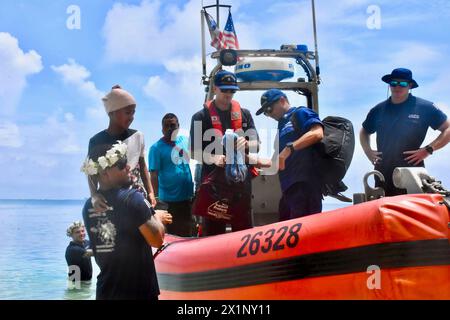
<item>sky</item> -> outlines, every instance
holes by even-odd
[[[182,131],[188,132],[192,114],[201,109],[204,97],[204,88],[201,84],[201,46],[200,13],[202,1],[154,0],[115,1],[63,0],[2,0],[0,14],[0,165],[3,171],[0,187],[0,199],[80,199],[89,197],[86,179],[79,169],[86,155],[89,138],[109,125],[101,100],[114,84],[119,84],[134,95],[138,103],[134,122],[131,127],[144,132],[147,149],[161,137],[161,117],[169,111],[178,115]],[[396,67],[409,67],[420,87],[412,91],[415,95],[433,102],[450,116],[450,62],[447,55],[450,50],[450,2],[446,0],[421,1],[375,0],[316,0],[317,32],[322,84],[319,88],[319,116],[338,115],[352,120],[356,134],[369,110],[387,97],[387,85],[379,79]],[[306,44],[310,49],[314,48],[310,1],[228,0],[221,3],[232,5],[233,18],[241,49],[277,49],[283,44]],[[362,176],[372,168],[357,140],[353,161],[344,181],[349,187],[347,195],[363,191]],[[430,174],[450,187],[450,146],[428,157],[425,163]],[[274,120],[255,115],[262,92],[239,92],[234,97],[252,112],[258,130],[270,130],[276,127]],[[288,93],[292,105],[302,105],[305,101],[299,96]],[[431,142],[439,133],[430,129],[424,144]],[[221,11],[221,27],[226,20],[226,11]],[[208,58],[208,71],[214,66],[214,61]],[[207,54],[216,50],[207,45]],[[208,5],[216,2],[204,0],[203,4]]]

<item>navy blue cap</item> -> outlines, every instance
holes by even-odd
[[[418,86],[417,82],[413,79],[411,70],[404,68],[395,68],[391,73],[386,75],[382,77],[382,81],[387,82],[385,83],[390,83],[392,79],[406,80],[412,84],[411,88],[417,88]]]
[[[287,98],[287,97],[281,90],[277,89],[270,89],[265,92],[261,97],[261,108],[256,112],[256,116],[262,113],[270,106],[274,103],[278,101],[281,97]]]
[[[215,86],[221,89],[224,89],[239,90],[239,88],[237,85],[237,79],[234,73],[224,70],[220,70],[222,71],[217,72],[214,78],[214,82]]]

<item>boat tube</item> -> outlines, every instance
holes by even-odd
[[[161,292],[160,299],[218,299],[222,300],[269,299],[450,299],[450,266],[449,211],[443,203],[443,196],[436,194],[419,194],[389,197],[331,211],[226,234],[202,238],[183,238],[167,235],[165,247],[154,257]]]

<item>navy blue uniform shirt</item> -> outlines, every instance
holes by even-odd
[[[299,150],[297,150],[288,157],[285,163],[285,169],[279,172],[279,177],[282,191],[284,192],[296,182],[305,182],[312,183],[319,182],[319,177],[317,172],[314,167],[314,162],[312,146]],[[323,125],[318,115],[311,109],[304,107],[295,108],[291,107],[286,113],[278,122],[279,138],[279,153],[283,150],[288,142],[293,142],[310,130],[313,125],[318,124]],[[295,115],[298,128],[294,128],[290,118]]]
[[[371,109],[362,125],[366,132],[370,134],[376,133],[377,151],[382,152],[382,160],[380,164],[376,166],[377,169],[392,175],[392,170],[396,167],[409,167],[413,166],[403,159],[406,157],[403,153],[403,151],[416,150],[421,147],[426,135],[428,128],[438,129],[446,120],[447,116],[431,102],[414,96],[410,94],[407,100],[400,104],[392,104],[390,98]],[[417,166],[424,166],[423,162]]]

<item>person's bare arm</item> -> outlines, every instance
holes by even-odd
[[[373,150],[370,145],[370,134],[363,128],[361,128],[359,136],[361,145],[365,154],[372,164],[376,164],[382,160],[382,152],[378,152],[377,150]]]
[[[158,172],[157,170],[153,170],[149,172],[150,176],[150,177],[152,188],[154,192],[155,197],[157,198],[159,194],[158,190],[159,190]]]
[[[446,146],[450,141],[450,120],[446,120],[438,129],[441,133],[438,137],[429,144],[433,149],[435,151],[440,149]],[[415,150],[405,151],[404,153],[407,157],[404,159],[409,163],[415,165],[419,164],[426,158],[430,155],[424,148],[419,148],[421,149]]]
[[[272,160],[270,159],[265,158],[261,158],[256,154],[249,154],[245,156],[245,162],[252,165],[257,168],[268,168],[272,166]]]
[[[161,247],[164,241],[165,229],[163,225],[156,217],[152,215],[150,219],[139,227],[139,231],[145,239],[148,245],[157,248]]]
[[[441,130],[441,134],[432,142],[429,144],[432,146],[435,151],[440,149],[446,146],[450,141],[450,120],[446,120],[438,129],[440,132]]]
[[[170,224],[173,222],[173,218],[171,214],[168,211],[164,210],[155,210],[155,217],[164,225]]]
[[[144,157],[140,157],[139,160],[139,164],[141,177],[145,188],[148,194],[148,199],[153,207],[156,206],[156,200],[153,188],[152,189],[152,184],[150,180],[150,176]]]
[[[106,200],[103,195],[97,192],[98,180],[96,176],[88,176],[88,182],[91,198],[91,202],[95,211],[98,212],[103,212],[107,210],[108,210],[108,205]]]

